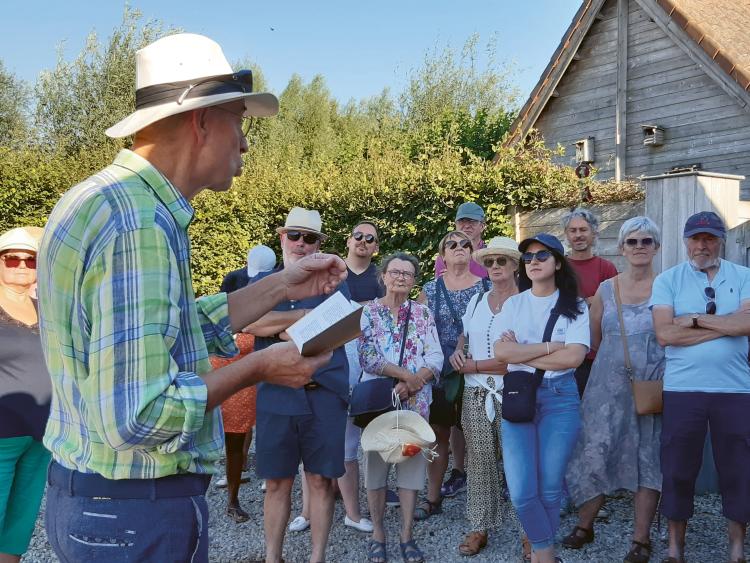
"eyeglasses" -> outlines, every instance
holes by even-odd
[[[483,264],[486,269],[492,268],[495,263],[500,267],[506,266],[508,259],[502,256],[498,256],[496,257],[488,257],[483,260]]]
[[[460,246],[463,250],[467,248],[472,249],[473,247],[470,240],[463,239],[459,241],[453,240],[447,241],[444,245],[444,249],[453,250]]]
[[[18,268],[21,262],[24,262],[26,268],[32,269],[36,269],[37,264],[36,261],[36,257],[22,257],[14,255],[4,255],[0,257],[4,262],[6,267],[11,268]]]
[[[412,272],[399,270],[390,270],[385,272],[393,278],[403,277],[407,280],[413,279],[416,275]]]
[[[249,135],[252,125],[252,118],[245,116],[241,113],[239,113],[232,111],[220,106],[212,106],[215,108],[235,116],[239,117],[242,121],[241,127],[243,135],[246,137]]]
[[[361,232],[357,231],[352,234],[352,238],[356,241],[361,241],[363,238],[367,244],[371,244],[377,241],[376,240],[375,236],[371,234],[365,234]]]
[[[709,315],[715,315],[717,308],[715,300],[716,294],[714,288],[709,286],[704,289],[704,292],[709,301],[706,304],[705,312]]]
[[[531,263],[535,259],[539,262],[544,262],[548,260],[553,254],[548,250],[542,250],[535,253],[531,252],[524,252],[521,257],[522,261],[526,264]]]
[[[646,247],[651,247],[655,242],[654,238],[650,237],[644,237],[646,238],[639,239],[633,238],[629,238],[624,241],[626,246],[631,247],[635,247],[639,246]]]
[[[318,235],[311,233],[303,233],[299,231],[286,231],[286,238],[291,241],[295,242],[302,238],[304,243],[312,245],[320,241],[320,237]]]

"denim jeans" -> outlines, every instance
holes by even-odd
[[[535,416],[532,422],[524,423],[502,422],[503,461],[512,503],[534,550],[552,547],[559,524],[559,514],[565,471],[580,430],[579,395],[572,371],[561,376],[544,380],[537,391]]]

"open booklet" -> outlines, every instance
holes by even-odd
[[[361,334],[360,321],[362,310],[361,305],[346,298],[341,292],[339,290],[299,320],[289,327],[286,331],[303,356],[311,356],[333,350],[356,338]]]

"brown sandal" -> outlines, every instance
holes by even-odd
[[[487,545],[488,537],[487,532],[474,531],[467,534],[463,542],[458,549],[461,556],[475,556]]]
[[[442,499],[437,502],[432,502],[426,499],[425,498],[415,510],[414,515],[414,519],[417,521],[422,521],[428,519],[430,516],[442,513]]]

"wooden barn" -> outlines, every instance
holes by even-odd
[[[564,164],[588,162],[598,170],[599,179],[662,175],[676,168],[701,170],[748,177],[741,182],[741,199],[750,199],[750,0],[584,0],[548,65],[512,127],[508,143],[521,142],[535,129],[550,147],[564,146],[565,154],[557,159]]]

